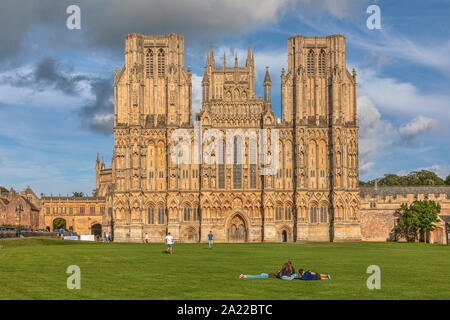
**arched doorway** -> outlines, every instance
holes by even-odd
[[[282,242],[287,242],[287,232],[288,231],[284,230],[282,232]]]
[[[247,242],[247,230],[245,226],[245,223],[242,217],[238,214],[231,219],[228,231],[228,241],[231,242]]]
[[[92,225],[91,230],[91,235],[92,233],[95,237],[96,238],[102,238],[102,228],[101,224],[97,224],[99,223]]]
[[[62,218],[57,218],[53,220],[53,230],[59,230],[61,229],[66,230],[66,220]]]
[[[445,243],[444,242],[443,240],[444,236],[442,228],[438,227],[432,232],[432,243],[441,244]]]

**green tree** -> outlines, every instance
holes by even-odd
[[[434,230],[436,226],[434,223],[439,221],[438,215],[439,215],[441,207],[433,201],[429,200],[424,200],[422,201],[416,201],[411,205],[411,209],[416,212],[417,220],[417,226],[419,229],[425,242],[428,242],[428,236],[430,232]]]
[[[450,185],[450,174],[446,177],[445,182],[445,184],[448,185]]]
[[[411,210],[403,203],[396,213],[396,216],[399,217],[398,224],[395,233],[399,236],[404,237],[408,242],[412,242],[416,241],[418,228],[417,227],[417,218],[414,211]]]
[[[80,197],[84,197],[84,193],[82,192],[72,192],[72,196],[75,198]]]
[[[430,232],[434,230],[436,226],[434,223],[439,221],[438,217],[441,207],[433,201],[429,200],[418,201],[416,200],[408,207],[403,204],[397,212],[397,216],[399,217],[397,233],[405,237],[407,241],[415,241],[417,237],[417,233],[420,232],[422,239],[426,242],[428,242],[428,236]]]
[[[4,188],[6,187],[0,186],[0,192],[8,192],[8,189]]]

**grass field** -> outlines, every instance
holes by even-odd
[[[0,241],[4,249],[0,251],[0,299],[219,299],[450,299],[450,247],[439,245],[430,245],[414,243],[322,243],[302,244],[216,244],[213,250],[207,250],[207,244],[175,244],[173,256],[164,253],[164,244],[152,244],[86,243],[48,239],[21,239]],[[322,281],[284,281],[277,279],[236,279],[240,273],[251,274],[267,273],[278,269],[286,260],[291,260],[297,269],[301,267],[315,271],[330,274],[333,279]],[[66,270],[69,265],[78,265],[81,269],[81,290],[69,290],[66,286],[67,277]],[[368,290],[366,285],[368,265],[378,265],[381,269],[381,290]]]

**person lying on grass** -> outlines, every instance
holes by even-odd
[[[330,275],[322,274],[313,272],[309,270],[305,271],[303,270],[305,269],[299,269],[298,274],[298,279],[301,280],[327,280],[331,279]]]
[[[247,279],[253,279],[274,278],[279,278],[285,280],[284,278],[290,277],[295,274],[295,269],[292,265],[292,261],[289,261],[285,263],[281,269],[269,274],[265,273],[262,273],[258,275],[247,275],[241,274],[237,277],[240,279],[242,278]]]

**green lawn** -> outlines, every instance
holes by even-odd
[[[4,249],[0,251],[0,299],[244,299],[450,299],[450,247],[440,245],[395,243],[326,243],[292,244],[216,244],[213,250],[207,250],[207,244],[175,244],[173,256],[164,253],[164,244],[122,244],[86,243],[48,239],[23,239],[0,241]],[[277,270],[286,260],[291,260],[297,269],[301,267],[332,275],[331,281],[284,281],[277,279],[236,279],[240,273],[257,274]],[[66,286],[66,268],[70,265],[78,265],[81,269],[81,290],[69,290]],[[366,285],[368,265],[378,265],[381,269],[381,290],[368,290]]]

